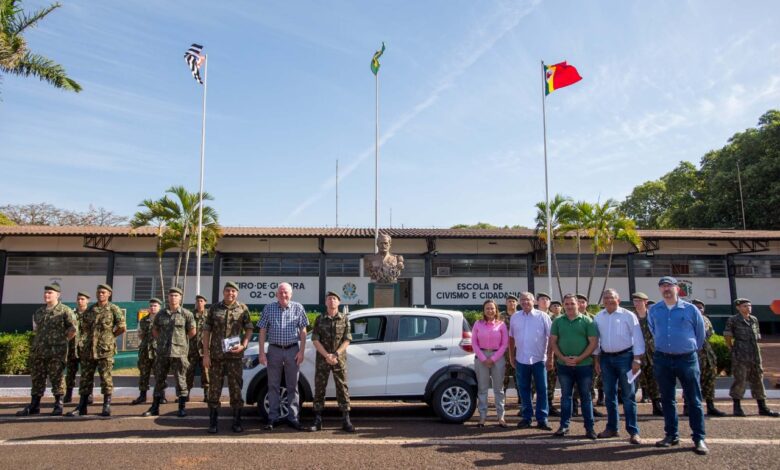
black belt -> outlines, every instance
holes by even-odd
[[[628,348],[617,352],[610,352],[602,351],[601,354],[607,356],[616,356],[624,354],[633,350],[632,346]]]
[[[688,352],[682,353],[666,353],[659,351],[656,350],[654,353],[664,357],[675,358],[679,358],[692,355],[693,354],[697,352],[695,351]]]
[[[286,345],[270,344],[270,346],[273,346],[280,349],[286,350],[299,345],[296,341],[295,343],[293,343]]]

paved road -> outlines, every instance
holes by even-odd
[[[278,428],[272,432],[261,431],[261,422],[249,408],[245,420],[246,431],[240,435],[230,432],[230,420],[224,407],[218,435],[206,434],[207,412],[204,403],[193,403],[188,418],[176,418],[174,404],[162,406],[163,417],[142,419],[143,406],[132,406],[124,399],[114,407],[114,416],[108,419],[92,416],[81,418],[41,417],[17,418],[12,414],[21,406],[22,400],[4,399],[0,404],[0,445],[4,468],[93,468],[103,461],[111,468],[245,468],[251,465],[262,468],[469,468],[485,466],[509,467],[566,466],[577,464],[578,468],[601,468],[614,465],[629,465],[633,468],[680,468],[695,465],[699,468],[776,468],[780,457],[780,419],[757,417],[755,403],[747,403],[748,418],[721,418],[707,421],[708,440],[712,451],[709,456],[701,457],[691,453],[691,443],[684,438],[681,446],[670,451],[653,448],[652,442],[663,435],[663,419],[649,416],[650,405],[640,404],[640,425],[646,445],[630,447],[623,438],[593,442],[580,438],[584,431],[579,419],[572,424],[572,438],[553,439],[548,432],[491,426],[477,429],[475,420],[460,426],[440,423],[425,405],[385,402],[356,402],[353,417],[359,429],[355,435],[338,431],[339,421],[335,409],[326,415],[326,430],[319,433],[300,433],[288,428]],[[681,436],[689,435],[688,423],[681,423]],[[511,407],[510,425],[516,423],[516,408]],[[311,421],[311,409],[304,408],[304,421]],[[774,400],[771,405],[780,409],[780,402]],[[596,430],[602,429],[605,422],[599,422]],[[42,411],[50,409],[48,402]]]

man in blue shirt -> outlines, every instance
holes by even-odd
[[[677,379],[681,382],[685,399],[689,407],[689,422],[692,432],[695,452],[700,455],[708,454],[708,449],[705,442],[704,414],[702,407],[702,395],[700,385],[700,371],[697,352],[702,347],[705,340],[705,332],[704,323],[698,310],[694,305],[679,298],[677,280],[669,275],[660,279],[658,283],[663,300],[650,308],[648,315],[648,325],[654,338],[655,349],[654,356],[654,374],[660,390],[664,420],[665,438],[655,443],[658,448],[679,445],[678,420],[675,395]]]

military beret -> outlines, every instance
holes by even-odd
[[[208,299],[204,296],[200,294],[197,294],[195,297],[196,301],[198,299],[203,299],[204,302],[208,302]]]
[[[588,297],[583,294],[581,294],[579,293],[575,295],[577,299],[588,301]]]
[[[649,300],[649,298],[645,293],[641,292],[636,292],[631,295],[632,300],[633,299],[638,299],[645,300]]]
[[[739,298],[734,301],[735,305],[738,306],[747,303],[752,303],[749,299],[745,298]]]
[[[518,298],[514,295],[508,295],[506,298],[507,301],[510,300],[518,301]]]
[[[88,299],[91,298],[89,294],[88,293],[83,291],[79,291],[77,294],[77,297],[82,296]]]
[[[149,301],[150,305],[152,303],[156,303],[160,305],[162,305],[163,304],[161,300],[157,298],[151,298]]]
[[[697,298],[695,298],[691,300],[691,303],[696,304],[703,305],[701,306],[706,306],[706,304],[701,300]]]
[[[61,292],[61,288],[59,284],[57,283],[53,283],[45,286],[44,289],[46,291],[54,291],[59,293]]]
[[[223,290],[229,288],[234,289],[238,291],[239,289],[238,284],[232,281],[227,281],[224,286]]]
[[[543,297],[547,298],[548,300],[552,300],[551,299],[550,295],[544,292],[540,292],[536,294],[537,299]]]
[[[328,291],[325,297],[332,296],[336,297],[340,302],[341,298],[340,297],[336,292],[332,291]]]
[[[172,287],[168,289],[168,294],[176,294],[183,295],[183,291],[181,288],[177,287]]]
[[[665,276],[661,278],[660,278],[658,282],[658,285],[668,284],[677,285],[678,283],[677,279],[671,276]]]
[[[113,291],[111,286],[107,284],[100,284],[97,286],[97,290],[104,289],[112,293]]]
[[[561,301],[557,300],[553,300],[552,302],[551,300],[551,306],[554,305],[562,306],[562,305]]]
[[[650,306],[655,304],[656,302],[653,300],[648,300],[647,305]]]

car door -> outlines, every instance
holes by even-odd
[[[352,341],[347,350],[348,378],[350,397],[373,396],[382,396],[386,393],[387,372],[389,353],[389,344],[385,342],[388,325],[388,318],[384,315],[367,315],[350,318],[350,329],[352,336]],[[335,389],[331,380],[328,387],[328,396],[335,396]]]
[[[391,354],[388,369],[388,395],[402,396],[407,395],[420,396],[424,394],[426,384],[434,372],[447,365],[453,345],[450,330],[451,319],[445,315],[427,313],[398,315],[397,335],[392,343]]]

